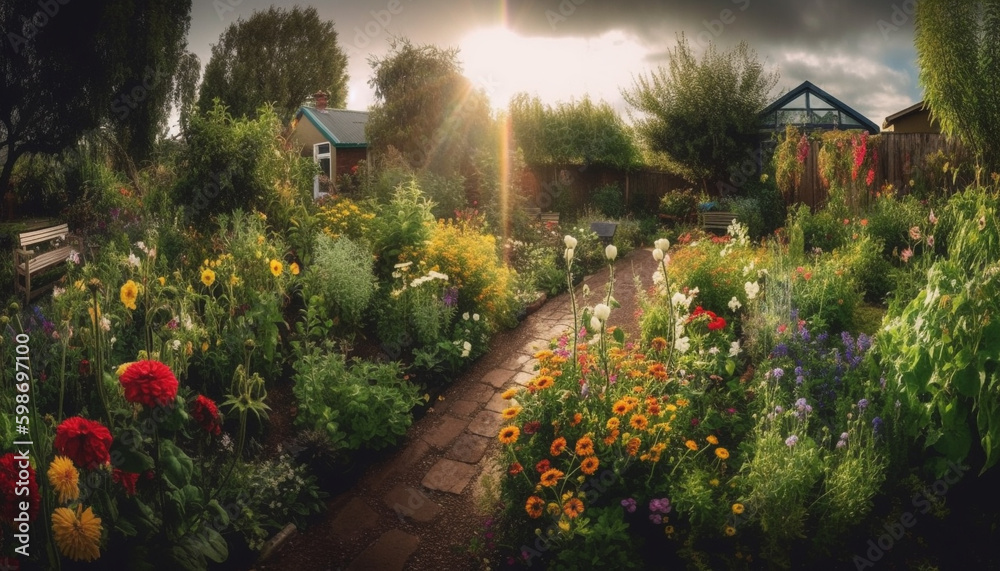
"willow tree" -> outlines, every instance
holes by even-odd
[[[1000,105],[1000,0],[922,0],[917,4],[915,43],[918,59],[920,82],[925,92],[925,104],[946,135],[959,140],[975,154],[978,164],[989,172],[1000,172]]]

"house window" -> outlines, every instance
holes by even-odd
[[[314,177],[314,199],[326,194],[333,183],[332,170],[332,163],[331,144],[327,142],[322,143],[318,143],[314,145],[314,160],[319,166],[321,174]]]

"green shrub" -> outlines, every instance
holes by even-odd
[[[733,197],[725,201],[724,209],[734,213],[739,221],[747,226],[749,237],[754,240],[758,240],[765,234],[765,222],[760,203],[757,199],[746,197]]]
[[[784,198],[774,182],[773,178],[763,175],[760,179],[748,181],[744,187],[747,197],[756,200],[762,220],[761,236],[771,234],[776,230],[784,225],[786,221],[786,203]]]
[[[814,214],[806,204],[800,204],[790,215],[789,224],[797,224],[801,227],[804,237],[804,244],[807,252],[817,248],[828,253],[844,244],[844,227],[843,220],[836,218],[828,209],[822,209]]]
[[[909,196],[899,200],[890,194],[886,193],[878,196],[867,212],[867,232],[872,236],[873,240],[882,244],[882,255],[888,258],[910,246],[908,239],[908,229],[914,226],[924,227],[926,218],[926,211],[915,198]]]
[[[597,188],[593,193],[591,198],[591,202],[604,217],[619,218],[624,216],[626,212],[622,191],[617,183],[610,183]]]
[[[417,387],[404,380],[398,362],[378,363],[355,361],[351,364],[331,346],[312,346],[294,362],[294,392],[299,407],[295,422],[302,426],[326,431],[333,443],[351,450],[367,449],[378,450],[394,445],[404,436],[412,421],[411,410],[421,401]]]
[[[838,256],[821,256],[812,266],[799,266],[789,275],[793,307],[798,310],[800,318],[808,321],[811,326],[834,331],[850,330],[855,309],[861,300],[856,278],[849,273],[842,259]]]
[[[376,289],[376,279],[373,272],[374,260],[369,251],[344,236],[335,240],[323,233],[318,233],[315,238],[314,261],[306,269],[302,277],[303,285],[303,297],[312,304],[314,296],[321,307],[325,308],[327,315],[347,327],[359,325]]]
[[[882,303],[895,286],[893,275],[894,269],[891,263],[882,256],[883,248],[881,243],[867,235],[860,235],[857,239],[852,241],[838,251],[842,258],[848,274],[855,279],[860,289],[864,294],[864,300],[873,303]]]
[[[694,191],[690,189],[668,191],[660,200],[660,213],[683,220],[695,215],[698,205],[698,198]]]
[[[433,203],[427,200],[417,183],[413,179],[397,187],[393,192],[392,199],[380,208],[377,216],[371,221],[373,250],[378,257],[377,273],[383,281],[388,280],[393,272],[393,267],[399,260],[399,256],[408,248],[415,248],[422,245],[430,237],[431,229]]]

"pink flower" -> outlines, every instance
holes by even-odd
[[[919,240],[921,236],[921,232],[919,226],[914,226],[909,229],[909,235],[912,240]]]
[[[866,185],[870,186],[873,184],[875,177],[875,172],[873,168],[868,171],[866,178]]]
[[[901,252],[901,258],[904,263],[907,263],[910,258],[912,257],[913,253],[913,251],[909,248],[907,248]]]
[[[933,235],[928,235],[926,239],[928,247],[933,247],[934,245],[934,239]]]
[[[938,220],[933,211],[931,209],[928,219],[931,224],[936,224]]]

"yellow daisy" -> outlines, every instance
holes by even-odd
[[[519,429],[514,426],[509,426],[502,428],[498,436],[501,443],[506,444],[512,444],[517,441],[519,434]]]
[[[76,561],[94,561],[100,557],[99,543],[102,531],[101,518],[95,516],[91,508],[83,509],[82,505],[77,505],[76,511],[64,507],[56,508],[51,517],[55,541],[60,552],[69,559]]]
[[[292,275],[299,275],[300,271],[300,267],[296,262],[292,262],[289,267],[289,270]]]
[[[136,310],[136,302],[139,291],[138,286],[133,280],[129,280],[120,288],[120,297],[121,301],[125,307],[131,310]]]
[[[79,497],[79,489],[78,485],[79,477],[79,473],[69,458],[62,456],[56,456],[50,464],[47,474],[49,481],[53,488],[58,494],[60,504],[70,501],[75,500]]]
[[[201,276],[201,281],[206,287],[210,287],[215,281],[216,275],[214,271],[206,268],[202,271]]]
[[[283,271],[283,266],[281,262],[275,259],[271,259],[269,263],[270,270],[272,274],[276,277],[280,276]]]

